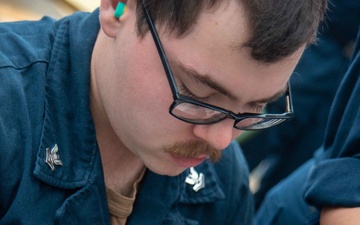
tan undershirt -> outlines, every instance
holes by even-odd
[[[130,196],[126,196],[116,192],[111,189],[106,187],[106,191],[109,210],[110,215],[110,219],[111,225],[125,225],[128,217],[129,217],[132,212],[133,208],[133,204],[134,204],[139,184],[143,177],[145,173],[145,168],[144,168],[137,180],[134,183],[132,192]]]

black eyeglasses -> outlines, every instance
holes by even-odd
[[[292,119],[294,116],[289,82],[287,85],[287,89],[285,95],[286,106],[285,113],[275,114],[244,113],[239,113],[237,114],[231,111],[209,104],[199,101],[187,96],[180,94],[163,48],[157,32],[148,10],[143,0],[141,1],[145,17],[156,46],[166,74],[173,96],[174,101],[170,106],[169,113],[176,118],[182,121],[193,124],[206,125],[217,123],[225,119],[234,119],[235,121],[233,127],[240,130],[258,130],[268,128],[288,120]]]

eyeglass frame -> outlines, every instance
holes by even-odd
[[[260,130],[268,128],[277,125],[281,123],[292,119],[295,115],[293,109],[292,99],[291,94],[290,81],[287,82],[287,87],[285,92],[285,96],[286,106],[285,113],[280,114],[246,113],[235,113],[229,110],[190,98],[191,97],[180,94],[178,87],[176,86],[176,82],[158,34],[150,14],[143,0],[140,0],[144,11],[144,15],[151,33],[168,80],[169,85],[173,96],[173,102],[169,108],[169,113],[176,118],[180,120],[191,124],[200,125],[207,125],[214,124],[226,119],[233,119],[234,123],[233,128],[240,130]],[[225,114],[226,116],[220,119],[214,121],[208,122],[198,122],[187,120],[174,114],[172,112],[176,106],[183,103],[186,103],[202,107],[216,111]],[[241,121],[249,118],[271,119],[275,119],[283,120],[279,122],[264,128],[240,128],[235,126]]]

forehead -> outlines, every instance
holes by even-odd
[[[230,50],[234,50],[240,46],[247,41],[250,36],[250,30],[248,20],[244,6],[238,1],[232,0],[230,1],[226,1],[217,7],[202,12],[194,26],[193,31],[189,34],[190,38],[197,39],[206,39],[207,42],[217,42],[221,47],[226,48]]]
[[[281,61],[271,64],[263,64],[251,58],[250,49],[241,46],[248,40],[250,31],[248,25],[246,13],[244,7],[237,1],[228,1],[215,9],[209,10],[202,12],[192,30],[183,37],[177,37],[162,35],[162,39],[166,53],[171,58],[175,58],[186,66],[195,70],[200,74],[205,74],[221,85],[229,90],[234,95],[242,98],[243,101],[251,101],[255,99],[264,99],[275,94],[284,88],[301,54],[299,52]]]

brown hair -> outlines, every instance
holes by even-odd
[[[270,63],[278,61],[290,55],[305,44],[310,44],[315,41],[316,33],[319,24],[322,20],[326,10],[327,0],[238,0],[243,4],[247,13],[251,32],[250,38],[243,46],[251,48],[252,57],[256,60],[266,63]],[[164,25],[179,36],[186,34],[190,29],[196,20],[201,11],[205,9],[214,9],[220,4],[224,3],[225,0],[143,0],[156,24],[161,26]],[[147,32],[148,28],[143,14],[143,10],[139,0],[138,1],[138,31],[140,36],[144,36]]]

